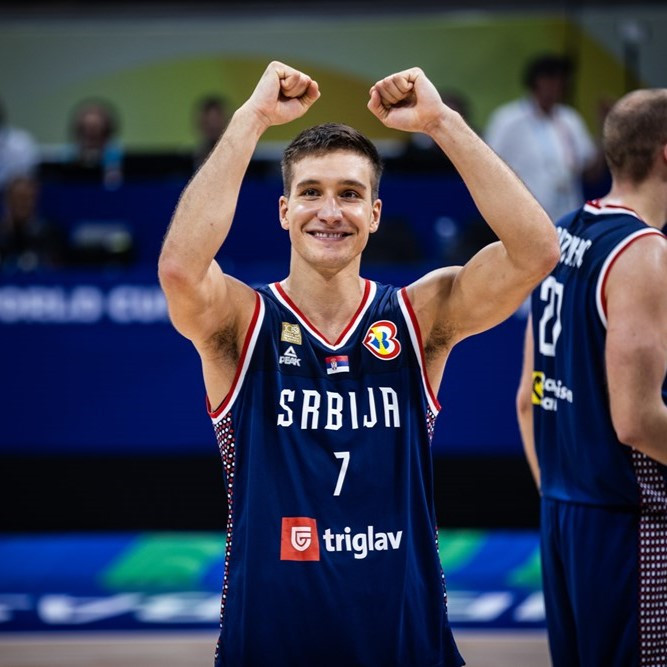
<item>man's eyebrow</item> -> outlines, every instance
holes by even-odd
[[[343,186],[344,185],[360,188],[358,189],[367,189],[367,186],[363,183],[354,179],[346,179],[340,182]]]
[[[337,184],[354,187],[365,190],[368,189],[367,185],[355,179],[345,179],[337,182],[339,183]],[[296,188],[301,188],[314,185],[320,185],[321,181],[317,179],[304,179],[296,184]]]

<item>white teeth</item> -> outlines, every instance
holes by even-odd
[[[341,233],[330,233],[318,232],[314,232],[313,235],[319,238],[342,238],[344,235]]]

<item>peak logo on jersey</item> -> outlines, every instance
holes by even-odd
[[[562,400],[573,403],[573,391],[561,382],[562,381],[546,377],[545,373],[538,371],[534,371],[532,377],[532,388],[531,401],[533,405],[537,405],[548,411],[556,411],[558,408],[558,402]]]
[[[298,366],[300,367],[300,359],[297,355],[293,347],[294,346],[289,346],[286,350],[284,354],[279,357],[279,364],[282,364]]]
[[[340,355],[327,357],[325,359],[327,374],[332,374],[344,372],[349,372],[349,359],[347,355]]]
[[[285,322],[282,322],[281,336],[280,340],[288,343],[302,345],[302,338],[300,328],[298,324],[293,324]]]
[[[383,360],[390,360],[396,358],[399,354],[401,350],[401,345],[396,337],[397,333],[397,327],[393,322],[385,320],[374,322],[370,327],[365,336],[363,343],[366,348],[375,356]]]
[[[298,561],[320,561],[319,541],[317,531],[317,524],[315,519],[306,517],[283,517],[281,531],[281,560]]]

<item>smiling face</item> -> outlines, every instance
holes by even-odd
[[[373,198],[372,187],[373,166],[366,157],[355,152],[346,150],[337,150],[332,152],[309,155],[294,163],[289,195],[280,197],[279,206],[281,227],[289,231],[292,247],[292,259],[304,261],[319,268],[338,270],[355,261],[358,270],[360,255],[367,243],[369,234],[375,232],[379,224],[382,201]]]

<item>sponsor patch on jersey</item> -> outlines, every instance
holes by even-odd
[[[281,560],[296,561],[320,561],[320,556],[319,542],[317,530],[317,523],[314,518],[302,517],[283,517],[281,531]]]
[[[298,324],[293,324],[285,322],[282,322],[282,327],[281,336],[280,340],[284,342],[301,345],[302,343],[302,338],[300,328]]]
[[[294,349],[293,346],[289,346],[285,351],[284,354],[279,357],[279,364],[291,365],[300,367],[300,363],[301,361]]]
[[[532,378],[532,392],[531,396],[532,404],[536,405],[540,405],[544,394],[544,383],[545,373],[537,371],[533,371]]]
[[[370,326],[364,338],[363,345],[376,357],[383,360],[390,360],[396,358],[399,354],[401,350],[401,345],[397,338],[397,327],[393,322],[386,320],[382,320],[374,323]]]
[[[559,402],[564,401],[573,404],[573,392],[559,380],[547,377],[543,372],[537,371],[533,371],[532,378],[532,386],[531,401],[533,405],[537,405],[545,410],[555,412],[558,408]]]
[[[349,359],[347,355],[340,355],[327,357],[325,359],[327,374],[332,374],[344,372],[349,372]]]

